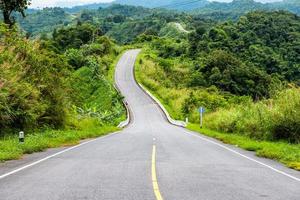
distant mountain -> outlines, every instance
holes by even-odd
[[[106,8],[112,5],[117,4],[125,5],[140,6],[147,8],[162,8],[174,10],[185,11],[191,11],[195,14],[212,15],[214,19],[216,14],[218,18],[226,19],[231,18],[238,18],[239,16],[251,11],[258,10],[287,10],[296,14],[300,14],[300,0],[284,0],[277,2],[268,3],[264,3],[258,2],[262,0],[234,0],[228,3],[226,2],[221,2],[205,0],[116,0],[110,3],[97,3],[77,6],[70,8],[63,8],[65,12],[72,13],[77,13],[83,10],[96,10],[100,8]],[[270,2],[269,0],[263,2]],[[32,10],[29,12],[33,12]]]
[[[284,0],[283,2],[279,2],[273,3],[268,4],[269,7],[273,9],[277,9],[288,10],[299,15],[300,13],[300,0]]]
[[[300,0],[285,0],[281,2],[267,3],[262,3],[252,0],[233,0],[233,1],[229,3],[221,2],[212,2],[204,6],[205,7],[198,8],[192,11],[194,14],[198,14],[206,16],[210,16],[211,18],[218,19],[226,19],[231,18],[236,19],[240,16],[245,14],[246,13],[256,10],[285,10],[298,14],[300,14]]]
[[[199,9],[198,8],[199,12],[214,12],[218,11],[227,12],[243,12],[266,8],[265,4],[257,2],[253,0],[233,0],[233,1],[229,3],[221,2],[212,2],[205,6]]]
[[[187,10],[192,10],[196,8],[200,8],[210,3],[206,0],[192,1],[194,0],[115,0],[114,3],[125,5],[144,6],[142,7],[153,8],[164,8],[168,9]]]
[[[100,8],[98,7],[104,8],[108,7],[113,4],[111,3],[96,3],[92,4],[88,4],[84,5],[76,6],[69,8],[64,8],[65,11],[71,13],[77,13],[81,11],[82,10],[96,10]]]

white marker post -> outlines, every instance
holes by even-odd
[[[204,107],[200,107],[199,109],[200,117],[200,127],[202,130],[203,124],[203,114],[205,111]]]
[[[24,133],[25,132],[21,131],[19,133],[19,141],[20,143],[24,143],[25,139],[24,138]]]

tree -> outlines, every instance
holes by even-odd
[[[15,22],[13,18],[11,16],[13,12],[20,12],[23,17],[25,17],[25,8],[26,10],[29,4],[30,6],[30,1],[32,0],[0,0],[0,10],[2,10],[3,15],[4,23],[9,25],[11,27]]]

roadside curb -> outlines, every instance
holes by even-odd
[[[165,108],[156,97],[149,92],[144,86],[136,81],[140,88],[160,107],[161,111],[162,110],[166,117],[169,122],[170,123],[176,126],[182,127],[186,127],[187,125],[184,121],[176,120],[172,119],[168,112]]]
[[[165,108],[156,97],[149,92],[143,85],[138,82],[136,77],[135,70],[135,63],[133,67],[133,76],[136,83],[139,88],[148,96],[157,104],[164,114],[166,118],[169,123],[176,126],[183,127],[185,128],[188,125],[185,122],[177,120],[172,119],[168,112]],[[143,50],[139,49],[139,53]],[[136,58],[135,62],[138,60]]]
[[[126,120],[123,121],[119,123],[120,124],[116,127],[120,128],[124,128],[128,126],[131,122],[131,118],[130,109],[128,104],[126,100],[124,99],[123,98],[122,102],[126,110],[126,116],[127,114]],[[115,82],[114,87],[120,95],[121,94],[122,94],[120,90],[118,85]]]
[[[132,114],[131,116],[131,111],[127,102],[125,98],[122,101],[123,104],[126,110],[126,120],[123,121],[119,123],[118,128],[124,128],[128,126],[131,122],[132,120],[131,118]],[[118,93],[122,95],[121,91],[117,83],[116,82],[116,73],[114,73],[114,83],[113,85],[115,89],[116,89]],[[115,68],[117,68],[119,62],[117,63]],[[126,51],[124,51],[122,56],[123,56]]]
[[[134,79],[138,87],[157,104],[164,114],[168,122],[173,125],[186,128],[185,127],[188,125],[183,121],[177,120],[172,119],[168,112],[165,108],[156,97],[149,92],[142,84],[138,83],[138,82],[135,75],[135,64],[133,67],[133,73]],[[126,100],[127,99],[123,99],[123,104],[126,109],[127,114],[127,118],[126,120],[119,123],[118,128],[124,128],[128,126],[132,121],[132,116],[130,107]],[[121,94],[122,94],[117,83],[115,82],[114,84],[114,88]],[[116,76],[116,75],[117,74],[113,75]]]

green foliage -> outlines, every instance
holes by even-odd
[[[81,47],[82,45],[90,43],[95,40],[96,37],[100,35],[101,31],[96,29],[95,27],[90,24],[85,23],[83,24],[78,24],[77,26],[73,26],[56,30],[54,30],[53,35],[53,40],[54,44],[57,48],[58,49],[63,52],[67,49],[73,48],[77,49]]]
[[[0,89],[1,115],[0,126],[2,130],[8,127],[23,128],[32,128],[39,124],[50,124],[55,127],[60,127],[64,124],[64,120],[66,113],[64,106],[66,103],[66,98],[63,94],[67,89],[67,84],[64,78],[68,73],[68,65],[62,57],[46,50],[40,47],[38,43],[26,40],[20,38],[16,32],[8,34],[8,30],[1,25],[1,34],[0,43],[1,47],[0,62],[1,73],[0,78],[1,85]]]
[[[221,50],[217,50],[212,52],[208,55],[207,60],[204,67],[199,70],[202,72],[203,76],[202,78],[206,81],[209,86],[214,85],[223,90],[228,91],[234,94],[241,95],[251,95],[257,97],[268,96],[268,88],[265,87],[271,84],[271,77],[267,75],[264,71],[249,65],[248,66],[242,63],[236,58],[233,55]]]
[[[140,82],[161,100],[173,117],[182,120],[187,116],[191,122],[199,122],[198,107],[203,106],[207,109],[205,123],[208,128],[228,133],[238,133],[260,140],[285,140],[291,143],[299,143],[299,90],[299,53],[298,49],[300,24],[299,16],[278,10],[278,12],[253,12],[242,17],[236,22],[217,23],[209,28],[204,24],[195,25],[194,31],[189,34],[188,40],[184,38],[161,38],[144,35],[139,37],[139,42],[143,42],[144,50],[148,52],[143,55],[137,65],[137,77]],[[295,85],[293,89],[287,89],[287,85]]]
[[[185,30],[181,30],[178,26],[181,26],[181,24],[173,23],[168,23],[166,26],[161,29],[158,35],[163,37],[170,38],[177,38],[175,39],[187,38],[188,33],[189,32]]]
[[[4,22],[5,23],[11,27],[15,22],[13,18],[11,16],[13,12],[19,12],[21,13],[23,17],[25,17],[25,13],[24,12],[26,8],[27,10],[28,4],[29,6],[31,0],[1,0],[0,3],[0,10],[2,11]]]
[[[83,37],[87,34],[91,36],[89,30],[94,30],[91,25],[87,24],[78,25],[74,28],[70,28],[56,31],[56,42],[47,38],[43,41],[36,40],[32,41],[23,38],[18,32],[14,31],[9,32],[5,26],[1,24],[0,29],[0,66],[1,70],[0,79],[0,135],[8,135],[10,131],[25,130],[30,132],[43,127],[58,128],[76,128],[73,122],[76,119],[89,119],[98,121],[99,124],[108,124],[115,125],[123,118],[125,111],[122,104],[122,97],[116,92],[108,78],[108,73],[114,66],[110,65],[119,53],[117,46],[106,37],[101,37],[97,36],[89,41]],[[62,34],[69,31],[69,34],[81,41],[82,45],[71,48],[72,42],[69,43],[62,39]],[[84,30],[85,26],[91,29]]]
[[[286,140],[293,143],[300,143],[300,123],[299,119],[300,107],[300,91],[297,87],[292,89],[289,89],[279,92],[271,99],[255,103],[250,102],[250,103],[238,105],[229,109],[221,109],[206,116],[205,121],[207,127],[224,132],[244,134],[257,139]]]
[[[28,36],[37,37],[43,35],[47,35],[49,38],[51,32],[55,29],[60,29],[61,33],[61,38],[57,38],[64,46],[69,44],[68,37],[70,40],[75,39],[72,48],[82,45],[82,38],[78,38],[78,34],[82,36],[82,30],[73,26],[76,24],[78,25],[87,24],[93,25],[95,35],[101,35],[105,34],[113,38],[120,43],[130,43],[136,39],[139,35],[144,33],[158,36],[159,32],[161,36],[167,35],[177,37],[176,31],[182,37],[186,37],[187,34],[179,31],[178,27],[174,26],[174,23],[178,23],[187,25],[192,21],[190,16],[185,13],[181,13],[159,9],[151,9],[140,7],[113,4],[113,5],[104,8],[100,7],[99,9],[81,10],[74,14],[68,12],[74,12],[64,8],[46,8],[42,10],[36,10],[28,11],[27,17],[24,20],[20,15],[16,14],[15,15],[21,27],[26,33]],[[90,27],[81,27],[89,31]],[[61,29],[68,24],[70,27]],[[165,28],[166,24],[170,27]]]
[[[192,33],[189,38],[190,43],[189,52],[189,56],[193,58],[199,67],[191,72],[197,74],[191,85],[196,86],[208,86],[215,85],[222,90],[241,95],[250,95],[255,99],[268,96],[273,83],[279,80],[298,83],[299,77],[299,67],[298,44],[300,39],[299,34],[295,34],[300,27],[299,16],[285,12],[253,12],[241,17],[237,23],[226,22],[216,25],[206,32]],[[200,78],[204,77],[206,83],[197,80],[197,76]]]
[[[197,110],[200,106],[205,106],[209,112],[214,111],[221,107],[228,107],[232,104],[248,101],[248,98],[234,96],[230,94],[224,95],[215,87],[205,88],[191,88],[187,87],[190,79],[189,72],[186,68],[189,67],[187,63],[179,63],[177,59],[175,62],[158,59],[152,54],[142,53],[136,64],[136,76],[139,82],[141,83],[163,102],[172,117],[182,120],[188,117],[190,121],[196,122],[199,117]],[[148,48],[145,52],[151,51]]]
[[[48,35],[56,28],[62,27],[72,23],[72,16],[64,11],[62,8],[43,8],[45,9],[35,11],[35,12],[30,13],[30,12],[27,13],[25,18],[17,14],[15,14],[17,22],[19,22],[20,25],[24,31],[26,31],[29,36],[35,37],[42,33],[44,33]]]
[[[242,16],[250,12],[255,11],[271,11],[284,10],[292,12],[296,14],[300,14],[300,5],[298,1],[288,0],[270,3],[262,3],[252,0],[234,0],[230,2],[218,2],[214,1],[202,7],[194,9],[192,13],[199,16],[199,17],[212,19],[220,21],[230,20],[228,19],[238,20]]]

